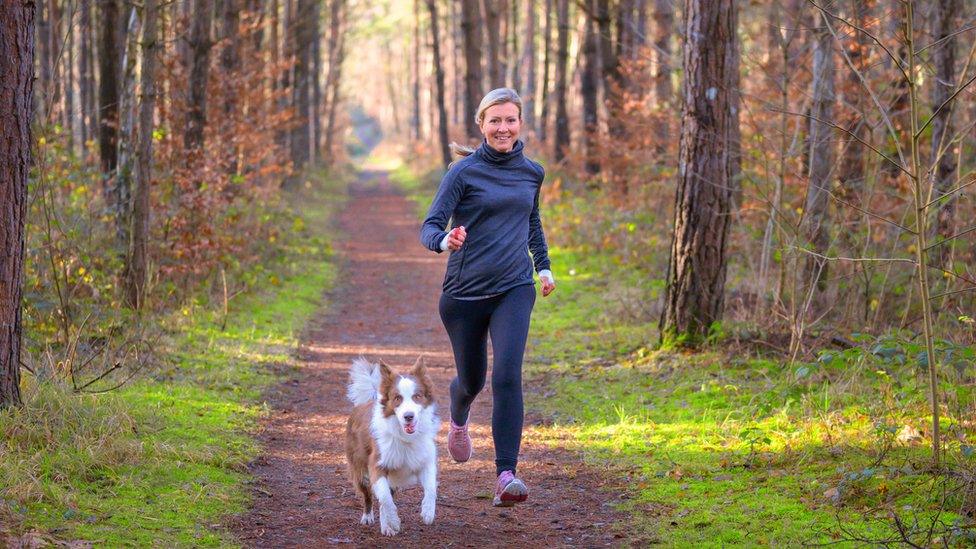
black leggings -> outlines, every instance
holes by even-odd
[[[500,295],[480,300],[461,300],[442,294],[439,305],[440,316],[451,341],[456,364],[457,376],[450,385],[451,417],[455,424],[462,425],[467,422],[469,409],[476,396],[484,387],[487,370],[487,338],[490,333],[493,353],[492,382],[493,407],[492,414],[492,433],[495,449],[496,474],[508,469],[515,472],[523,424],[523,400],[521,382],[522,361],[536,292],[534,285],[520,285]]]

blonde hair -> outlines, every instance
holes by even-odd
[[[522,110],[523,106],[521,98],[515,90],[510,88],[498,88],[492,90],[485,95],[481,101],[476,112],[475,117],[476,124],[480,127],[484,119],[486,111],[493,106],[507,103],[511,103],[517,106],[520,120],[522,116]],[[449,145],[451,150],[457,157],[465,157],[473,153],[476,149],[462,145],[453,142]]]

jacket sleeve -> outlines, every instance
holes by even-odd
[[[536,272],[550,269],[550,261],[548,255],[548,248],[544,232],[542,226],[539,209],[540,205],[540,196],[542,181],[540,180],[539,188],[537,189],[532,210],[529,217],[529,249],[531,253]]]
[[[447,233],[446,228],[463,193],[463,184],[459,176],[460,170],[449,170],[442,179],[440,185],[421,228],[420,235],[420,241],[428,249],[438,253],[442,252],[440,245]]]

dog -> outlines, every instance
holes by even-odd
[[[400,519],[393,498],[396,490],[419,484],[424,488],[420,514],[424,524],[431,524],[435,516],[437,481],[437,457],[435,439],[439,426],[430,378],[422,355],[407,375],[397,375],[383,362],[374,365],[361,356],[352,362],[347,396],[354,406],[347,423],[346,448],[349,479],[363,500],[363,512],[360,523],[365,525],[374,523],[374,502],[379,508],[380,530],[383,535],[392,536],[400,531]]]

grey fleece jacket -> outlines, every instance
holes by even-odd
[[[523,142],[517,141],[511,152],[501,153],[484,143],[472,154],[456,162],[444,176],[421,229],[420,239],[425,248],[441,253],[440,242],[446,237],[449,220],[453,219],[452,227],[465,226],[467,235],[464,245],[449,257],[443,285],[443,292],[455,298],[475,299],[496,295],[520,285],[533,284],[533,265],[536,271],[550,270],[547,245],[539,213],[539,193],[545,174],[541,165],[523,156]]]

